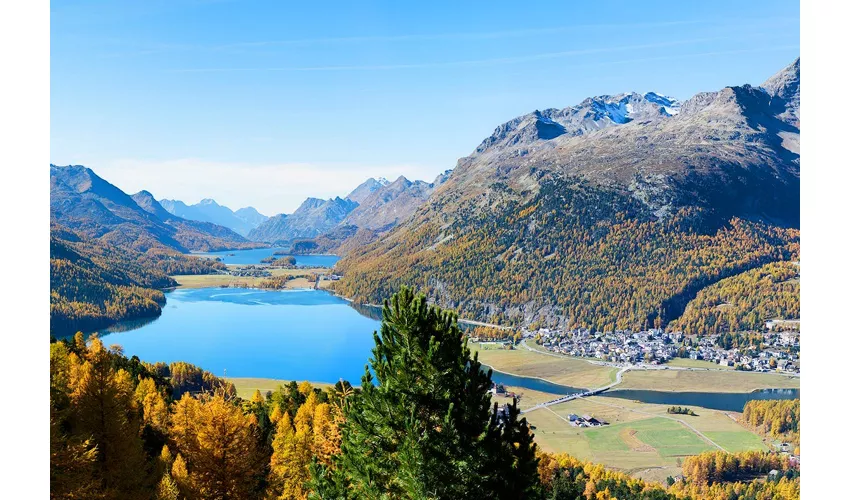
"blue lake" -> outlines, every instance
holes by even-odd
[[[121,344],[127,356],[137,355],[141,360],[170,362],[182,360],[195,364],[220,376],[249,377],[306,380],[334,383],[342,378],[358,385],[374,343],[372,333],[379,328],[379,321],[360,314],[345,301],[326,292],[314,290],[270,291],[253,289],[206,288],[202,289],[178,289],[166,294],[167,302],[160,317],[151,322],[119,325],[102,339],[106,345]],[[126,331],[117,331],[128,327],[139,327]]]
[[[104,344],[121,344],[127,357],[135,355],[145,361],[188,361],[220,376],[237,377],[251,377],[334,383],[342,378],[358,386],[374,345],[373,332],[380,329],[380,308],[351,306],[347,301],[321,290],[293,290],[279,291],[233,288],[204,288],[200,289],[179,289],[166,293],[167,303],[158,319],[122,323],[102,332]],[[741,411],[746,401],[754,399],[789,399],[799,397],[799,390],[775,389],[748,393],[699,393],[632,390],[612,390],[602,395],[660,404],[689,405],[729,411]],[[494,371],[493,381],[504,385],[562,395],[580,392],[577,388],[552,383],[541,379],[511,375]]]
[[[199,255],[219,258],[224,264],[239,264],[243,265],[256,264],[260,264],[262,259],[272,256],[277,251],[284,252],[288,251],[288,247],[271,247],[255,249],[208,252]],[[296,260],[296,265],[302,266],[319,267],[332,267],[340,258],[333,255],[292,255]]]

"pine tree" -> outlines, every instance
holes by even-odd
[[[537,461],[531,435],[524,420],[517,422],[516,416],[500,421],[490,409],[491,372],[483,372],[476,356],[472,359],[454,313],[428,305],[424,295],[416,295],[409,289],[404,288],[384,304],[381,335],[374,334],[375,345],[370,362],[378,383],[374,383],[368,367],[362,381],[362,393],[349,397],[345,409],[341,454],[335,462],[336,470],[330,482],[325,474],[313,480],[319,497],[330,498],[344,488],[349,498],[531,498],[537,493]],[[322,469],[314,466],[314,473],[323,473]]]

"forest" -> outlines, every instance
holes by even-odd
[[[365,370],[358,389],[343,381],[320,391],[307,382],[291,382],[263,395],[257,390],[249,400],[237,397],[231,384],[187,363],[149,363],[126,357],[119,346],[106,347],[96,334],[85,340],[83,334],[50,343],[50,469],[52,498],[157,499],[449,498],[560,499],[717,498],[717,492],[736,492],[736,498],[799,499],[799,477],[793,467],[778,454],[739,454],[686,459],[684,480],[668,486],[646,482],[566,455],[552,455],[538,451],[531,430],[514,403],[505,407],[490,406],[491,371],[483,371],[476,355],[472,355],[457,324],[456,314],[428,304],[425,297],[404,288],[385,303],[380,336],[375,333],[370,372]],[[771,467],[785,474],[774,481],[740,482],[747,475],[760,474]]]
[[[723,279],[771,262],[797,260],[799,253],[799,230],[736,218],[724,221],[707,208],[682,207],[661,220],[653,216],[633,197],[565,178],[543,182],[539,193],[527,202],[507,201],[491,211],[477,209],[467,201],[452,221],[425,220],[407,231],[395,230],[380,240],[350,252],[336,265],[344,279],[333,284],[334,291],[360,302],[377,303],[403,284],[417,286],[444,307],[457,309],[463,317],[500,324],[516,325],[531,321],[606,331],[660,327],[679,316],[698,291]]]
[[[750,401],[744,406],[743,417],[743,422],[761,435],[775,439],[781,439],[792,444],[795,448],[799,448],[800,438],[800,399],[792,400],[776,400]]]
[[[682,316],[675,321],[674,326],[687,334],[708,335],[742,331],[763,330],[767,319],[800,319],[800,297],[799,264],[792,262],[774,262],[722,280],[699,291],[694,299],[688,304]]]
[[[176,282],[168,276],[172,273],[191,274],[206,274],[225,267],[222,263],[207,259],[185,256],[172,250],[156,247],[142,253],[132,249],[104,243],[98,240],[86,238],[55,223],[50,226],[50,334],[57,337],[72,335],[76,331],[91,331],[108,326],[120,320],[159,316],[166,297],[160,289],[175,286]]]

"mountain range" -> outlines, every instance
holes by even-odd
[[[759,86],[741,85],[698,94],[684,102],[652,92],[593,97],[569,108],[538,110],[502,124],[467,157],[460,159],[451,174],[409,216],[379,239],[350,249],[337,266],[345,278],[334,285],[338,292],[357,301],[377,303],[403,284],[412,284],[426,291],[432,300],[476,319],[517,324],[544,322],[608,329],[663,324],[676,317],[698,290],[718,280],[769,262],[796,258],[799,250],[800,176],[799,149],[799,59]]]
[[[78,165],[60,166],[50,165],[50,212],[52,221],[90,238],[144,252],[155,247],[161,247],[178,252],[219,250],[256,247],[256,243],[250,242],[232,230],[213,223],[185,219],[171,214],[147,191],[141,191],[131,196],[98,176],[91,169]]]
[[[337,197],[326,200],[309,198],[292,214],[279,214],[270,218],[248,233],[248,239],[269,243],[286,242],[324,237],[324,244],[320,244],[320,251],[336,251],[339,244],[360,230],[360,235],[369,234],[366,240],[371,241],[378,235],[390,229],[411,215],[413,211],[428,199],[436,186],[443,182],[447,176],[443,174],[432,183],[419,180],[411,181],[402,176],[391,182],[383,178],[378,179],[370,178],[357,187],[344,198]]]
[[[185,219],[208,222],[226,227],[243,236],[247,236],[250,231],[266,221],[269,217],[262,214],[252,207],[245,207],[234,211],[227,207],[218,204],[215,200],[207,198],[196,204],[188,205],[179,200],[163,199],[159,201],[163,208],[172,214]]]

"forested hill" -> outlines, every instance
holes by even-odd
[[[87,332],[111,325],[117,321],[159,316],[165,297],[159,289],[177,285],[169,274],[194,274],[207,273],[225,265],[211,260],[185,256],[175,251],[156,247],[143,253],[131,248],[110,244],[82,235],[52,222],[50,234],[50,310],[51,336],[62,337],[81,331]]]
[[[378,302],[403,283],[412,284],[427,292],[439,305],[460,309],[462,315],[488,321],[515,324],[547,323],[604,329],[661,326],[676,318],[699,290],[722,279],[774,261],[797,260],[799,249],[799,60],[760,86],[743,85],[699,94],[682,103],[655,93],[603,96],[585,100],[577,106],[533,112],[501,125],[469,156],[460,160],[455,170],[414,215],[378,241],[352,251],[336,265],[345,277],[334,285],[337,292],[362,302]]]
[[[156,247],[164,247],[183,252],[190,250],[207,251],[256,247],[257,243],[250,242],[230,229],[207,222],[187,220],[170,214],[146,191],[142,191],[131,197],[84,166],[60,166],[50,165],[50,199],[52,220],[89,237],[98,239],[106,243],[120,245],[143,251]]]

